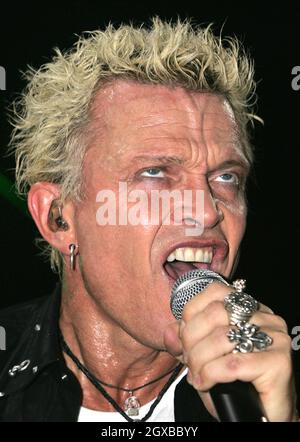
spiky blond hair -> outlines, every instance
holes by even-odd
[[[142,83],[182,87],[190,90],[211,92],[224,95],[231,106],[238,124],[241,143],[245,156],[251,164],[252,152],[247,133],[247,123],[257,118],[253,112],[255,85],[253,74],[253,65],[236,38],[223,39],[214,35],[210,26],[204,27],[193,26],[189,21],[165,22],[158,18],[153,18],[151,27],[126,25],[116,28],[110,25],[103,31],[97,30],[93,32],[84,33],[70,50],[63,53],[57,48],[53,60],[36,70],[29,68],[26,74],[28,85],[13,107],[13,128],[11,146],[16,155],[16,182],[19,193],[26,193],[32,184],[39,181],[49,181],[60,185],[62,203],[67,197],[80,201],[82,180],[81,172],[84,155],[87,145],[86,130],[89,124],[89,110],[97,92],[104,84],[115,79],[128,79]],[[61,268],[62,260],[58,251],[50,248],[52,266]]]

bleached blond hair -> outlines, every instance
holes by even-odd
[[[257,118],[253,111],[255,99],[255,86],[252,62],[236,38],[222,38],[213,34],[211,25],[204,27],[194,26],[187,20],[174,23],[165,22],[156,17],[152,21],[152,27],[125,25],[116,28],[111,24],[103,31],[99,30],[84,33],[69,51],[62,53],[57,47],[52,61],[37,69],[29,68],[25,75],[28,82],[26,89],[14,104],[12,120],[14,128],[12,133],[11,146],[16,156],[16,181],[19,192],[26,194],[32,184],[41,181],[60,184],[62,202],[68,197],[78,201],[82,198],[82,166],[85,152],[88,146],[87,128],[89,127],[91,107],[96,94],[102,86],[116,79],[132,80],[140,83],[178,86],[195,91],[210,92],[223,95],[231,105],[236,119],[242,148],[248,161],[252,163],[252,151],[248,136],[247,126],[250,121]],[[62,258],[58,251],[48,246],[50,251],[52,267],[62,268]]]

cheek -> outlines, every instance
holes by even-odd
[[[236,253],[239,247],[241,241],[244,235],[246,227],[246,222],[247,208],[244,201],[239,204],[226,204],[222,202],[219,206],[222,211],[223,211],[224,219],[222,223],[224,226],[224,231],[230,246],[231,253]]]
[[[79,249],[85,269],[85,271],[95,271],[96,268],[104,265],[108,268],[115,269],[119,268],[128,270],[135,266],[138,261],[140,267],[149,262],[150,249],[155,233],[153,226],[148,225],[138,225],[134,226],[130,225],[97,225],[96,215],[98,207],[93,205],[87,206],[86,204],[79,212],[76,219],[76,230]]]
[[[224,217],[227,213],[229,217],[234,217],[239,218],[239,222],[242,223],[244,218],[244,223],[245,223],[247,212],[247,208],[245,200],[243,197],[238,197],[240,198],[235,198],[232,202],[228,201],[226,201],[216,198],[215,201],[219,208],[224,212]]]

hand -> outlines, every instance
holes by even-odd
[[[233,290],[220,283],[212,283],[198,296],[194,297],[184,308],[181,321],[174,322],[166,329],[164,338],[167,351],[187,366],[189,370],[187,380],[198,392],[209,412],[217,418],[217,414],[208,392],[215,384],[231,382],[237,380],[252,382],[260,396],[268,421],[297,421],[296,398],[291,358],[291,340],[288,334],[286,323],[282,318],[276,315],[267,307],[261,304],[259,310],[251,318],[251,322],[257,325],[273,339],[273,344],[264,351],[255,351],[251,353],[232,353],[236,343],[230,343],[227,334],[230,328],[227,312],[224,307],[223,299]]]

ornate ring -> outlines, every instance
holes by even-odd
[[[243,353],[247,353],[251,352],[255,349],[262,351],[264,350],[273,343],[273,339],[265,333],[259,330],[259,326],[243,321],[236,324],[236,329],[231,328],[227,334],[227,336],[230,342],[238,342],[233,351],[235,353],[239,352]]]
[[[247,322],[251,317],[259,308],[259,303],[250,295],[242,291],[245,287],[245,280],[237,280],[233,283],[233,287],[237,290],[229,294],[224,300],[224,304],[225,308],[228,312],[230,325],[235,325],[239,322]]]

